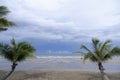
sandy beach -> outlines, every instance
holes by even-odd
[[[100,73],[98,72],[84,71],[51,71],[45,70],[41,71],[37,71],[33,70],[35,71],[16,71],[7,79],[10,80],[101,80],[100,77]],[[111,79],[109,80],[120,80],[120,72],[116,72],[118,73],[107,73],[109,78]],[[0,75],[4,74],[3,73],[3,71],[0,71]]]

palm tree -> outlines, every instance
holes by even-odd
[[[98,65],[102,78],[102,80],[104,80],[105,75],[106,77],[104,70],[103,64],[102,63],[112,58],[112,56],[113,56],[117,55],[120,51],[120,49],[116,47],[113,48],[110,43],[112,41],[108,40],[104,41],[106,42],[101,42],[97,39],[92,39],[92,44],[93,48],[91,49],[90,49],[84,45],[81,46],[81,49],[83,49],[87,51],[88,52],[83,53],[85,52],[82,53],[84,58],[83,60],[84,62],[88,59],[93,62],[96,62]]]
[[[8,30],[7,29],[7,27],[10,26],[14,26],[16,25],[12,22],[8,20],[7,20],[5,16],[10,12],[5,6],[0,6],[0,31]]]
[[[11,44],[0,43],[0,54],[9,61],[11,61],[12,65],[11,66],[11,71],[0,80],[5,80],[14,72],[16,67],[18,64],[18,62],[21,62],[26,60],[26,59],[34,56],[33,53],[34,51],[35,53],[35,51],[34,47],[27,42],[22,42],[16,43],[14,39],[11,39]]]

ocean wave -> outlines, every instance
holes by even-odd
[[[36,58],[82,58],[82,56],[36,56]]]

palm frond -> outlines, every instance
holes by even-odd
[[[5,27],[0,27],[0,31],[6,31],[8,29]]]
[[[85,61],[89,59],[90,60],[94,62],[97,62],[97,59],[95,55],[91,53],[88,53],[83,55],[84,59],[83,57],[83,63],[85,63]]]
[[[100,62],[100,60],[94,55],[92,56],[91,56],[89,60],[93,62]]]
[[[120,55],[120,48],[118,47],[114,47],[111,51],[111,53],[113,56]]]
[[[0,18],[0,27],[2,28],[10,26],[16,26],[14,25],[16,24],[11,21],[9,21],[5,18]]]
[[[92,41],[93,46],[96,51],[97,51],[98,43],[101,42],[97,39],[93,38]]]
[[[109,43],[112,41],[108,40],[106,41],[102,43],[103,42],[101,42],[97,39],[92,39],[92,41],[93,49],[91,50],[84,45],[83,45],[80,47],[88,52],[82,56],[84,56],[84,60],[83,61],[87,60],[88,59],[94,62],[95,62],[99,63],[100,61],[100,63],[107,60],[112,58],[113,55],[120,54],[120,48],[112,48],[111,44]]]
[[[11,39],[11,44],[14,46],[16,46],[16,43],[14,38]]]
[[[105,54],[102,60],[102,61],[106,61],[112,58],[111,54],[109,53],[107,54]]]
[[[5,18],[8,13],[11,12],[7,9],[8,8],[4,6],[0,6],[0,31],[5,31],[9,28],[7,27],[16,26],[14,22],[13,24],[13,22],[8,20]]]
[[[104,53],[103,50],[104,52],[106,48],[107,49],[110,45],[108,44],[112,41],[108,40],[106,41],[102,44],[100,49],[100,53]]]
[[[0,6],[0,17],[2,17],[6,15],[10,12],[7,8],[8,7],[2,6]]]
[[[11,42],[12,45],[11,45],[0,43],[0,51],[2,56],[8,60],[15,63],[18,62],[20,62],[26,60],[28,58],[34,57],[33,53],[35,52],[35,49],[30,43],[26,42],[19,42],[18,45],[15,41],[15,39],[12,39]]]
[[[8,60],[12,61],[13,59],[12,55],[13,56],[11,53],[12,53],[10,45],[2,43],[0,43],[0,50],[1,54],[0,52],[1,56],[2,56]]]
[[[84,45],[83,46],[82,44],[81,49],[87,50],[85,51],[88,51],[88,53],[92,53],[93,52]]]
[[[84,62],[92,56],[94,55],[92,54],[88,53],[83,55],[84,59],[83,57],[83,63],[86,63]]]

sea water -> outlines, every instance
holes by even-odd
[[[86,61],[84,64],[81,56],[36,56],[36,58],[34,59],[27,59],[26,61],[18,63],[18,65],[16,69],[17,70],[74,70],[79,71],[77,70],[90,71],[98,71],[98,67],[97,63],[92,63],[94,62]],[[119,72],[120,72],[120,58],[118,57],[116,57],[111,60],[104,62],[103,65],[106,71]],[[2,58],[0,58],[0,70],[10,70],[11,64],[12,63]]]

